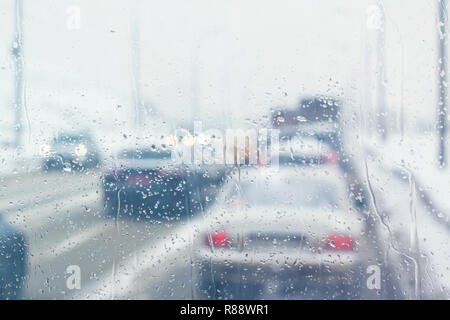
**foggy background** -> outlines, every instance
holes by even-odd
[[[23,0],[24,91],[25,105],[21,116],[23,153],[32,156],[38,154],[40,146],[60,131],[89,131],[99,143],[104,157],[114,154],[125,145],[134,143],[133,137],[141,136],[148,140],[157,139],[180,126],[191,128],[194,120],[202,120],[205,128],[242,127],[262,119],[274,107],[295,107],[302,95],[323,94],[337,96],[345,101],[345,117],[347,126],[361,129],[370,136],[374,134],[374,116],[377,111],[377,74],[382,73],[388,137],[398,135],[402,122],[406,138],[416,133],[434,136],[437,108],[437,58],[438,38],[436,1],[382,1],[386,23],[373,28],[371,7],[376,1],[262,1],[220,1],[198,0],[141,1]],[[0,2],[0,111],[0,139],[5,153],[14,137],[14,64],[11,50],[14,38],[14,0]],[[68,25],[73,6],[80,9],[80,29],[71,29]],[[384,35],[384,59],[376,53],[380,43],[380,34]]]

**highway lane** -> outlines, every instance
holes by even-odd
[[[85,173],[55,173],[26,175],[1,180],[0,211],[4,213],[4,219],[23,230],[29,245],[28,274],[24,290],[24,299],[87,299],[91,298],[108,299],[177,299],[206,298],[196,292],[195,265],[192,243],[202,219],[201,213],[194,218],[174,223],[155,221],[135,221],[128,219],[116,219],[104,216],[101,198],[100,173],[95,171]],[[81,289],[69,290],[66,283],[68,276],[66,268],[73,265],[79,266],[81,273]],[[356,298],[376,299],[382,297],[376,292],[367,289],[363,286],[355,288],[349,294]],[[366,275],[363,270],[354,274],[354,281],[364,282]],[[377,260],[375,250],[367,254],[368,264]],[[283,298],[267,294],[264,298]],[[212,198],[212,192],[205,191],[205,195]]]
[[[73,265],[80,266],[82,287],[102,276],[111,274],[114,265],[120,266],[122,261],[138,253],[139,248],[159,239],[173,228],[172,224],[157,222],[122,220],[117,221],[103,215],[98,172],[89,172],[88,174],[74,173],[61,173],[37,174],[30,176],[20,176],[13,179],[3,180],[0,207],[4,219],[24,231],[29,246],[28,275],[24,292],[24,298],[35,299],[54,299],[67,298],[69,291],[66,285],[66,267]]]

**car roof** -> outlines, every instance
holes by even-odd
[[[301,166],[297,167],[285,166],[281,166],[277,169],[271,168],[257,168],[251,167],[239,170],[241,171],[235,173],[225,184],[223,189],[224,195],[228,194],[233,187],[240,186],[244,184],[249,185],[245,182],[251,182],[253,186],[258,184],[283,181],[293,183],[295,187],[295,182],[310,181],[315,181],[336,186],[336,192],[340,193],[340,196],[344,197],[345,190],[347,190],[345,180],[345,173],[336,166]]]
[[[55,142],[68,142],[74,141],[72,142],[85,141],[90,141],[91,137],[87,134],[66,133],[65,133],[59,133],[54,139]]]
[[[287,152],[291,153],[295,156],[296,155],[325,154],[331,150],[330,146],[317,138],[304,136],[295,135],[287,139],[283,139],[285,140],[280,141],[279,148],[280,152]]]
[[[120,152],[119,155],[120,157],[138,160],[151,159],[159,159],[163,160],[166,159],[170,159],[172,153],[168,150],[163,150],[156,148],[142,148],[140,149],[127,149]]]
[[[254,167],[250,167],[240,170],[239,176],[235,176],[234,179],[243,180],[266,180],[274,178],[280,179],[285,178],[293,178],[304,179],[309,178],[326,180],[330,181],[334,181],[343,179],[345,173],[336,166],[301,166],[297,167],[281,166],[279,168],[263,167],[258,168]]]
[[[231,230],[241,228],[247,230],[285,230],[295,228],[313,230],[317,232],[327,231],[340,229],[348,231],[348,227],[352,226],[352,232],[359,232],[361,227],[359,223],[357,214],[347,215],[350,205],[350,199],[346,193],[345,174],[336,168],[325,167],[314,168],[307,167],[299,169],[283,168],[273,170],[249,168],[239,171],[227,182],[222,191],[215,201],[215,205],[210,208],[207,222],[202,224],[202,228]],[[332,190],[334,197],[340,202],[337,207],[330,207],[322,206],[312,207],[294,206],[287,204],[274,202],[273,206],[255,203],[249,206],[244,203],[242,207],[230,208],[226,200],[236,191],[247,193],[252,186],[258,187],[258,183],[263,183],[270,188],[270,182],[274,180],[273,188],[278,188],[281,182],[285,181],[295,188],[295,178],[303,180],[307,183],[312,180],[318,183],[328,184],[327,190]],[[243,183],[249,181],[253,183]]]

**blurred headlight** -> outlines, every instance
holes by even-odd
[[[166,144],[170,147],[172,147],[177,146],[178,142],[178,138],[174,135],[170,135],[166,137]]]
[[[85,156],[87,153],[87,147],[83,144],[78,144],[80,145],[76,146],[75,151],[76,155],[79,156]]]
[[[41,156],[46,157],[50,156],[51,152],[51,146],[47,144],[45,144],[40,147],[40,154]]]
[[[190,147],[194,145],[195,140],[194,136],[188,133],[189,134],[185,135],[182,139],[182,143],[186,146]]]

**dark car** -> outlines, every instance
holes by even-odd
[[[299,108],[299,115],[308,121],[335,122],[339,122],[342,104],[339,100],[331,97],[323,96],[319,96],[315,97],[309,98],[304,98],[300,101]]]
[[[54,169],[70,171],[71,170],[82,170],[88,168],[93,168],[99,164],[100,160],[98,149],[96,145],[92,140],[90,136],[86,134],[60,134],[59,136],[53,139],[52,143],[41,147],[41,153],[44,158],[43,161],[43,167],[46,171]]]
[[[0,217],[0,299],[20,299],[23,288],[24,280],[26,273],[26,244],[24,235],[10,225],[4,222]]]
[[[313,136],[324,136],[338,133],[339,129],[341,115],[342,103],[340,100],[331,97],[323,96],[316,96],[314,97],[306,97],[301,99],[298,106],[292,109],[284,108],[280,108],[273,111],[271,116],[272,122],[272,127],[280,130],[281,136],[289,136],[294,135],[299,132]]]
[[[299,135],[281,139],[279,145],[279,165],[284,166],[296,166],[294,167],[312,166],[333,165],[337,164],[339,156],[338,152],[332,148],[327,143],[323,143],[319,140],[311,137],[306,137]]]
[[[128,217],[143,219],[179,220],[189,212],[189,197],[188,193],[189,183],[188,170],[174,163],[171,159],[171,152],[167,150],[151,149],[126,150],[120,153],[116,168],[102,176],[104,206],[106,214],[111,216]]]
[[[348,170],[348,158],[343,147],[341,125],[341,116],[343,105],[342,101],[336,98],[321,95],[302,98],[296,108],[278,108],[271,113],[271,124],[273,128],[280,130],[280,140],[289,140],[294,138],[307,139],[311,138],[317,140],[320,144],[327,145],[334,151],[333,157],[337,157],[339,164],[344,170]]]

